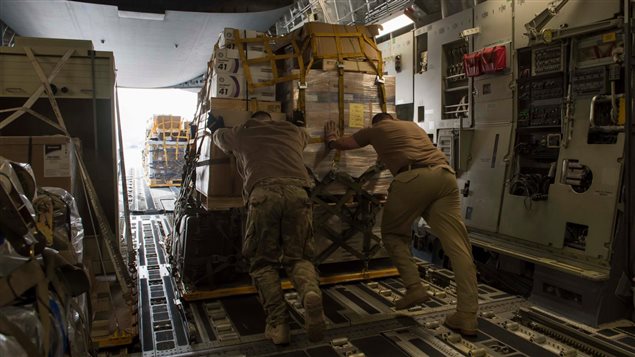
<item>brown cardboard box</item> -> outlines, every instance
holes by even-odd
[[[236,29],[232,28],[224,28],[223,32],[220,35],[219,39],[219,43],[218,43],[220,47],[229,47],[231,48],[230,44],[234,44],[235,38],[235,33]],[[249,38],[253,38],[264,37],[265,35],[264,33],[253,30],[239,29],[238,33],[241,39]]]
[[[374,63],[374,68],[369,61],[356,61],[344,60],[343,63],[344,67],[344,71],[351,72],[360,72],[372,74],[377,74],[377,60],[373,61]],[[334,71],[338,69],[338,60],[334,59],[325,59],[321,61],[322,63],[321,69],[325,71]]]
[[[256,88],[252,91],[249,90],[246,78],[241,74],[215,73],[211,79],[211,96],[214,97],[226,98],[245,99],[254,99],[266,101],[275,101],[275,86],[267,86]],[[261,73],[252,73],[251,80],[252,78],[253,83],[261,83],[271,81],[271,73],[264,75]]]
[[[63,188],[74,195],[74,186],[76,178],[76,162],[72,144],[69,137],[58,135],[60,136],[8,136],[0,137],[0,155],[10,160],[18,162],[30,164],[35,175],[37,185],[40,187],[46,186]]]
[[[214,69],[215,73],[227,73],[231,74],[244,75],[244,64],[241,59],[239,50],[233,49],[223,48],[215,50],[215,53],[213,57],[214,63]],[[273,79],[272,67],[270,62],[260,62],[260,63],[249,65],[250,73],[254,76],[265,78],[269,80]],[[261,58],[265,56],[265,52],[259,51],[248,51],[245,54],[245,58],[250,59]]]
[[[219,197],[236,196],[240,197],[242,193],[242,181],[238,173],[235,158],[226,154],[212,143],[211,135],[205,135],[202,139],[203,141],[201,153],[197,164],[196,173],[196,187],[199,192],[207,197]]]
[[[241,99],[219,98],[211,98],[211,107],[216,110],[223,109],[243,110],[252,112],[259,111],[266,111],[272,113],[277,113],[281,112],[281,103],[276,101],[269,101],[247,100]]]

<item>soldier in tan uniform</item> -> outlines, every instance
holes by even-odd
[[[404,297],[396,301],[396,309],[403,309],[419,304],[428,299],[427,292],[420,280],[419,272],[412,258],[411,247],[411,228],[415,220],[422,216],[440,240],[445,253],[450,259],[455,275],[458,297],[457,312],[447,317],[445,322],[447,326],[467,335],[476,334],[478,302],[476,273],[467,232],[461,217],[459,193],[454,170],[448,165],[445,155],[433,145],[425,131],[414,122],[397,120],[387,113],[381,113],[373,116],[371,128],[362,129],[351,136],[338,139],[334,122],[327,123],[325,127],[325,141],[329,149],[349,150],[370,145],[374,147],[382,163],[390,170],[394,177],[384,209],[381,228],[383,243],[400,274],[406,289]]]
[[[290,339],[287,306],[283,297],[278,267],[283,266],[303,301],[307,333],[311,341],[322,340],[325,326],[318,276],[311,260],[314,254],[314,245],[312,225],[312,204],[306,191],[311,185],[302,157],[302,152],[308,141],[308,136],[303,130],[288,122],[271,120],[271,116],[265,112],[256,112],[248,122],[231,129],[218,129],[213,136],[214,143],[225,152],[235,155],[244,184],[243,196],[248,207],[247,226],[242,254],[250,260],[250,273],[258,292],[267,317],[265,336],[277,344],[288,344]]]

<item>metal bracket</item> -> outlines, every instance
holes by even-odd
[[[308,87],[307,82],[298,82],[298,88],[301,89],[307,89]]]
[[[385,79],[382,75],[381,78],[379,75],[377,76],[376,77],[375,83],[377,84],[381,84],[385,83]]]

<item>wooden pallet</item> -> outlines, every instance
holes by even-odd
[[[194,290],[184,286],[183,284],[178,284],[178,287],[181,292],[183,299],[188,302],[201,300],[214,299],[225,297],[241,295],[246,295],[256,293],[256,289],[252,284],[243,282],[238,284],[230,285],[211,290]],[[396,268],[392,267],[382,267],[380,268],[348,272],[321,274],[320,279],[320,285],[330,285],[334,284],[398,276],[399,274]],[[284,290],[293,289],[292,283],[287,279],[282,279],[282,287]]]
[[[152,188],[173,187],[181,187],[182,183],[182,179],[172,180],[165,180],[151,179],[147,179],[148,183],[148,187]]]

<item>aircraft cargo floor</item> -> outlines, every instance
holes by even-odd
[[[511,295],[485,284],[479,284],[479,333],[476,337],[465,338],[445,328],[442,323],[445,316],[455,310],[456,294],[452,272],[420,261],[423,282],[430,285],[431,300],[407,311],[394,311],[394,300],[404,294],[400,279],[392,277],[323,286],[324,305],[327,324],[325,339],[318,343],[309,343],[303,328],[303,310],[295,292],[286,290],[285,297],[291,313],[292,343],[279,348],[264,338],[264,314],[255,294],[187,302],[181,299],[175,282],[171,276],[169,263],[162,242],[171,229],[166,189],[147,191],[140,179],[131,186],[145,188],[137,192],[135,187],[131,193],[142,197],[133,208],[132,227],[138,249],[140,337],[142,356],[237,356],[369,356],[622,356],[635,355],[635,326],[627,320],[596,328],[581,325],[535,306],[524,298]],[[166,207],[155,207],[158,201]]]

